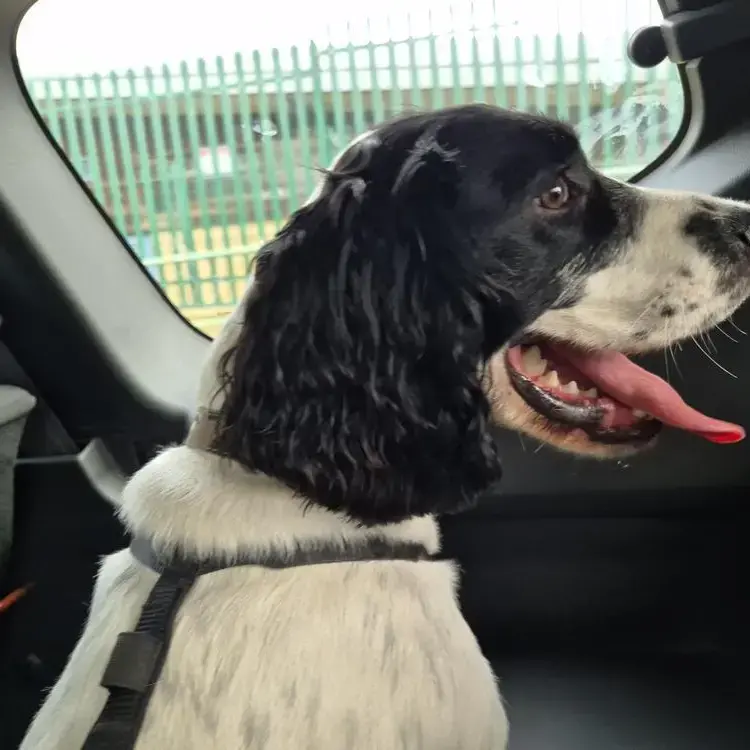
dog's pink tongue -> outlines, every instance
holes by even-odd
[[[725,444],[739,442],[745,438],[745,430],[740,426],[712,418],[690,407],[670,385],[658,376],[643,369],[620,353],[607,351],[589,354],[553,346],[572,365],[591,380],[599,389],[628,407],[646,412],[665,424],[697,434],[712,442]]]

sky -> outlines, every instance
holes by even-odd
[[[438,33],[454,31],[470,33],[472,26],[487,30],[496,19],[503,32],[528,37],[537,34],[551,40],[558,31],[572,44],[580,30],[602,55],[622,54],[622,33],[659,20],[657,0],[429,0],[378,0],[375,4],[346,0],[212,0],[204,4],[188,0],[38,0],[23,20],[18,32],[17,55],[24,78],[86,75],[176,63],[186,60],[297,45],[377,41]],[[364,6],[373,15],[368,20],[363,14]]]

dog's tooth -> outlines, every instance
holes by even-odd
[[[599,394],[598,390],[594,387],[591,387],[593,388],[581,392],[582,394],[583,395],[589,398],[598,398],[600,394]]]
[[[560,388],[560,382],[558,374],[556,370],[552,370],[541,378],[540,383],[545,386],[553,388]]]
[[[633,416],[638,419],[642,419],[648,416],[646,412],[638,409],[634,409],[632,412]]]
[[[578,385],[576,381],[571,381],[566,384],[562,386],[562,390],[567,393],[571,395],[576,395],[579,393],[579,389]]]
[[[541,355],[541,351],[538,346],[532,346],[525,351],[523,355],[523,363],[525,372],[532,377],[536,377],[543,374],[547,368],[547,362]]]

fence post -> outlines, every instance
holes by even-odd
[[[140,181],[142,185],[148,225],[148,235],[151,241],[147,239],[143,244],[143,249],[145,253],[161,256],[161,249],[159,243],[160,228],[156,212],[154,186],[155,181],[152,176],[151,163],[145,127],[145,121],[140,94],[137,89],[137,79],[134,71],[130,68],[126,74],[133,115],[134,132],[138,159]]]
[[[108,102],[103,95],[102,78],[99,74],[95,74],[92,79],[99,118],[100,134],[108,186],[111,203],[111,215],[119,232],[126,232],[126,223],[123,208],[115,148],[112,135],[111,122]]]
[[[557,80],[556,85],[556,105],[555,103],[556,118],[567,121],[569,116],[568,109],[568,103],[566,79],[565,75],[566,71],[566,63],[562,36],[557,33],[555,41],[555,54],[556,76]]]
[[[438,58],[436,37],[433,30],[432,13],[428,9],[428,19],[429,39],[428,43],[431,77],[431,99],[430,106],[435,109],[442,108],[444,105],[443,93],[441,83],[440,68]]]
[[[229,149],[232,166],[231,172],[233,195],[235,205],[234,218],[239,227],[240,242],[246,250],[248,243],[248,218],[245,204],[246,198],[243,189],[241,177],[239,152],[235,124],[235,114],[229,94],[229,87],[223,57],[217,56],[215,61],[220,98],[223,139]]]
[[[124,176],[127,199],[130,209],[129,213],[132,226],[132,233],[123,227],[122,231],[135,238],[136,252],[140,257],[144,257],[145,249],[142,230],[142,222],[140,201],[132,161],[132,148],[123,99],[119,90],[119,78],[115,72],[110,72],[109,81],[112,88],[112,97],[114,105],[115,123],[117,138],[117,147],[120,157],[120,165]]]
[[[382,91],[379,82],[379,71],[377,61],[376,49],[373,42],[369,40],[367,47],[371,81],[370,92],[372,107],[372,112],[376,123],[380,124],[385,118],[384,101]],[[370,21],[368,17],[367,21],[368,39],[372,39],[370,27]]]
[[[587,52],[585,38],[583,34],[579,32],[578,39],[578,69],[579,75],[578,98],[579,111],[578,122],[584,122],[590,118],[590,105],[589,98],[590,92],[588,82],[588,73],[586,61],[586,56]]]
[[[90,181],[93,186],[93,192],[98,202],[104,207],[105,201],[105,194],[100,165],[100,155],[94,127],[94,118],[84,78],[80,76],[75,77],[76,85],[78,106],[81,114],[85,154],[90,174]]]
[[[475,103],[484,101],[484,87],[482,79],[482,65],[479,47],[479,41],[476,35],[476,29],[474,29],[471,42],[472,54],[472,65],[474,81],[473,91]]]
[[[416,50],[416,41],[412,34],[411,23],[411,16],[407,11],[407,24],[409,36],[407,41],[409,56],[409,68],[411,79],[411,97],[410,106],[412,110],[422,108],[423,104],[422,90],[419,73]]]
[[[157,201],[155,196],[157,216],[165,216],[170,239],[171,252],[174,253],[178,243],[177,239],[179,232],[175,223],[176,219],[176,211],[172,183],[166,153],[166,145],[160,104],[156,94],[153,70],[147,66],[144,70],[144,78],[148,103],[148,115],[150,123],[159,187],[154,193],[161,200]],[[175,285],[180,299],[185,303],[185,298],[183,286],[177,277]],[[163,263],[163,250],[159,242],[158,249]],[[157,234],[161,237],[161,231]]]
[[[334,152],[338,153],[348,141],[348,135],[343,100],[340,87],[340,82],[338,72],[338,58],[337,51],[330,42],[325,51],[329,66],[330,94],[333,107],[333,119],[334,133],[333,138],[328,134],[327,139],[331,140]]]
[[[496,24],[493,42],[493,55],[495,79],[495,104],[500,106],[507,107],[507,87],[504,80],[504,66],[502,58],[502,52],[499,37],[499,30]]]
[[[287,185],[287,216],[297,209],[299,204],[292,151],[292,137],[287,98],[285,87],[285,79],[282,68],[279,50],[275,48],[272,51],[272,60],[274,79],[276,90],[277,112],[281,145],[283,166]]]
[[[452,104],[457,105],[461,105],[465,103],[464,88],[462,82],[462,74],[459,50],[457,41],[454,34],[450,40],[450,61],[453,81],[452,94]]]
[[[390,86],[389,103],[391,116],[401,112],[403,108],[403,96],[400,84],[399,69],[396,54],[396,43],[393,38],[389,22],[388,55],[388,61],[390,80]]]
[[[358,77],[359,70],[357,66],[356,53],[353,44],[350,42],[348,46],[348,57],[350,81],[350,100],[353,117],[353,123],[355,135],[363,133],[367,128],[363,99],[359,84]],[[349,29],[348,23],[346,28]]]
[[[72,163],[74,168],[79,174],[84,175],[86,170],[79,139],[77,116],[68,88],[70,82],[68,78],[60,78],[58,81],[61,91],[61,99],[63,115],[63,121],[65,126],[66,136],[66,154]]]
[[[177,96],[172,83],[172,71],[166,64],[161,67],[165,91],[172,160],[169,169],[169,182],[174,188],[174,203],[182,230],[182,241],[188,255],[193,255],[196,251],[194,224],[188,187],[187,162],[187,146],[184,141]],[[202,303],[201,289],[197,264],[192,260],[185,264],[181,263],[175,265],[186,304],[193,305]],[[190,299],[185,294],[186,289],[190,291]],[[185,280],[185,269],[188,273]]]
[[[241,133],[243,150],[247,160],[247,173],[250,186],[254,220],[256,225],[259,240],[264,243],[267,238],[266,230],[267,218],[265,209],[264,190],[258,157],[256,151],[251,109],[245,78],[243,56],[238,52],[234,58],[235,72],[237,83],[237,101],[242,123]]]
[[[264,129],[268,123],[272,122],[268,96],[265,86],[265,76],[260,52],[256,49],[253,53],[253,64],[256,84],[258,108],[260,119],[261,152],[266,181],[270,195],[271,211],[277,232],[285,218],[280,199],[278,181],[278,169],[275,151],[274,134],[268,135]]]
[[[205,59],[199,58],[197,65],[198,79],[201,92],[203,128],[205,135],[205,142],[209,149],[211,155],[212,177],[216,200],[218,207],[219,220],[222,226],[222,233],[223,245],[225,249],[231,247],[231,240],[229,234],[229,219],[224,184],[224,175],[219,160],[219,144],[217,132],[213,90],[209,82],[207,68]],[[212,274],[216,280],[216,265],[212,264],[211,269]],[[212,219],[211,230],[213,234],[214,224]]]
[[[315,43],[311,42],[309,47],[310,61],[310,68],[313,81],[313,99],[314,105],[315,127],[319,158],[319,167],[324,168],[328,167],[332,160],[333,156],[330,149],[328,134],[327,120],[323,90],[319,51]]]
[[[545,80],[545,69],[544,56],[540,39],[538,35],[534,36],[534,58],[533,63],[536,68],[536,72],[539,85],[534,86],[534,104],[537,111],[548,114],[547,88]]]
[[[57,106],[52,89],[52,82],[49,78],[44,81],[45,107],[47,125],[56,143],[63,147],[64,143]]]
[[[524,111],[528,110],[527,89],[525,75],[525,56],[521,38],[516,36],[514,40],[514,48],[516,68],[516,100],[515,104],[517,109]]]

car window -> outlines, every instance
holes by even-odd
[[[592,162],[614,177],[627,180],[659,155],[676,135],[683,115],[683,92],[675,67],[666,63],[644,71],[627,60],[626,42],[635,29],[662,19],[655,0],[525,0],[521,4],[487,0],[384,0],[368,8],[369,18],[352,2],[325,0],[305,5],[292,0],[281,0],[258,7],[227,0],[192,6],[176,0],[135,0],[119,4],[88,0],[38,0],[21,23],[17,45],[18,64],[31,100],[50,133],[144,266],[188,320],[212,336],[243,292],[255,253],[314,189],[318,173],[353,136],[402,111],[478,101],[545,113],[573,123]]]

